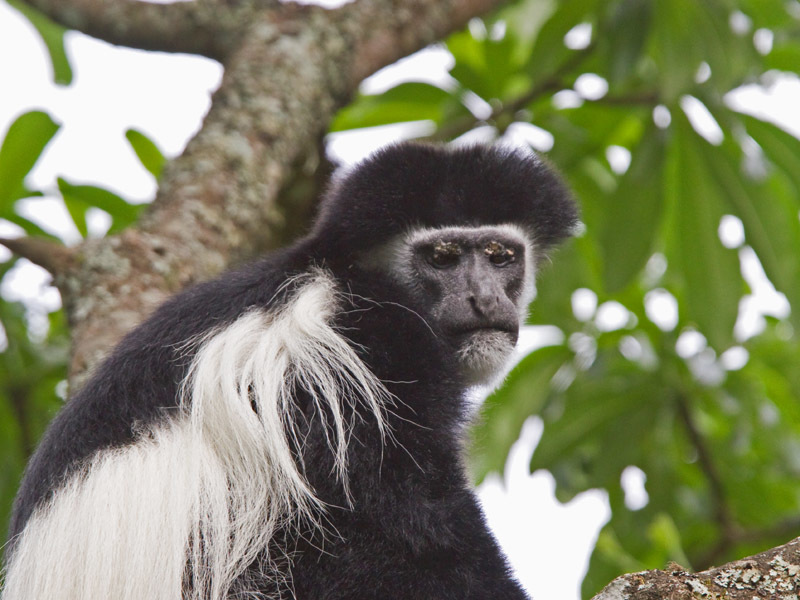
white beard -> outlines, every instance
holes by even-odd
[[[458,357],[469,385],[481,385],[489,383],[496,376],[501,373],[515,347],[515,339],[507,332],[496,330],[481,330],[472,334],[467,338],[458,351]]]

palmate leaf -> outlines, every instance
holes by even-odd
[[[696,70],[702,61],[700,54],[696,49],[700,42],[694,37],[693,27],[699,11],[693,0],[677,0],[669,2],[656,2],[653,19],[654,27],[654,56],[660,70],[660,81],[664,97],[670,103],[677,98],[692,84]]]
[[[795,197],[800,199],[800,140],[773,124],[748,115],[740,114],[740,117],[744,123],[748,134],[758,143],[767,159],[774,165],[783,171],[786,176],[790,178],[795,188]],[[796,200],[798,207],[800,207],[800,200]]]
[[[592,12],[596,10],[598,0],[571,0],[567,2],[560,2],[557,9],[540,29],[530,55],[524,68],[533,81],[542,82],[547,80],[568,59],[577,51],[565,47],[564,37],[572,28],[581,23],[589,16],[590,23],[593,17]]]
[[[797,217],[799,207],[797,199],[798,188],[793,190],[791,186],[780,184],[788,180],[779,172],[764,181],[756,181],[747,177],[741,169],[742,153],[738,145],[731,140],[727,140],[720,149],[706,154],[708,169],[716,184],[723,192],[729,211],[741,219],[745,230],[746,242],[757,254],[767,276],[777,289],[785,294],[793,307],[800,307],[800,263],[797,259],[800,254],[800,221]],[[793,309],[790,318],[795,326],[800,327],[800,311]],[[781,157],[781,161],[790,167],[795,157]],[[798,178],[796,173],[785,173],[789,177]],[[778,146],[788,151],[791,147]]]
[[[642,448],[637,439],[648,436],[651,422],[659,409],[658,399],[660,387],[652,374],[642,371],[622,358],[615,350],[609,349],[603,352],[588,372],[578,372],[574,382],[557,398],[561,410],[555,410],[554,415],[546,415],[543,435],[532,456],[530,470],[547,469],[554,475],[558,484],[557,497],[564,502],[575,494],[591,487],[616,487],[619,475],[626,465],[637,464]]]
[[[548,157],[569,174],[576,162],[586,159],[587,155],[602,156],[608,145],[619,145],[631,148],[640,141],[647,123],[651,121],[650,111],[637,108],[632,109],[618,106],[603,106],[599,104],[585,103],[581,107],[557,110],[533,105],[532,110],[537,113],[536,123],[554,136],[555,144],[548,153]]]
[[[486,100],[495,99],[503,99],[515,92],[519,93],[528,89],[530,82],[520,70],[521,64],[520,43],[513,29],[507,29],[501,38],[495,39],[488,35],[480,39],[474,38],[468,30],[453,35],[447,40],[448,49],[456,61],[449,73],[464,87],[472,91]]]
[[[609,84],[612,89],[630,78],[635,72],[636,67],[644,51],[650,32],[653,3],[649,0],[623,0],[617,4],[606,25],[616,34],[599,41],[604,42],[609,73]]]
[[[742,73],[760,67],[760,61],[748,40],[732,34],[729,26],[727,9],[719,2],[697,2],[693,0],[671,0],[667,2],[655,2],[652,23],[654,34],[652,38],[652,55],[659,69],[661,96],[665,104],[670,105],[694,86],[697,70],[703,61],[710,66],[714,85],[725,92],[735,83]]]
[[[733,344],[733,329],[738,313],[738,306],[743,287],[737,253],[723,246],[717,233],[721,218],[725,213],[724,191],[711,175],[710,158],[718,150],[695,133],[684,114],[674,110],[674,135],[668,148],[666,179],[667,200],[674,219],[674,235],[669,236],[668,257],[682,283],[683,293],[686,300],[684,308],[686,317],[693,322],[718,352]]]
[[[633,152],[631,165],[621,180],[618,190],[607,199],[603,220],[603,229],[599,236],[603,253],[603,273],[606,290],[611,293],[619,291],[627,285],[643,267],[653,252],[653,245],[661,222],[664,190],[663,179],[663,167],[665,152],[665,136],[663,131],[652,125]]]
[[[0,148],[0,215],[6,217],[13,209],[13,203],[17,200],[34,194],[24,187],[24,180],[39,158],[42,152],[60,127],[46,113],[39,111],[31,111],[20,116],[10,126]]]
[[[696,85],[695,78],[701,64],[706,63],[711,69],[710,84],[722,93],[741,83],[742,77],[762,73],[762,59],[747,36],[733,35],[728,23],[729,9],[721,2],[697,2],[693,0],[671,0],[667,2],[655,2],[652,23],[653,30],[651,54],[659,71],[660,95],[665,104],[670,105]]]

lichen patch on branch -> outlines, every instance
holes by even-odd
[[[615,580],[596,596],[594,600],[692,600],[700,599],[711,600],[798,600],[800,596],[800,537],[786,544],[757,555],[698,573],[691,573],[681,570],[661,571],[657,570],[625,575]]]

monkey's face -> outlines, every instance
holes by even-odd
[[[388,245],[388,254],[381,252],[381,262],[391,262],[391,271],[411,292],[433,321],[430,325],[438,334],[446,337],[453,347],[467,382],[471,384],[485,383],[501,370],[517,342],[520,326],[527,314],[527,306],[534,294],[533,275],[533,259],[531,245],[523,231],[514,225],[474,227],[450,227],[439,229],[419,229]]]

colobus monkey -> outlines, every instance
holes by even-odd
[[[486,525],[462,468],[462,434],[466,422],[465,389],[495,377],[513,348],[533,294],[535,266],[577,223],[576,208],[557,176],[536,156],[509,149],[401,144],[384,149],[333,182],[310,234],[285,250],[178,295],[127,336],[53,421],[28,467],[14,507],[2,600],[213,600],[253,598],[312,600],[526,599]]]

